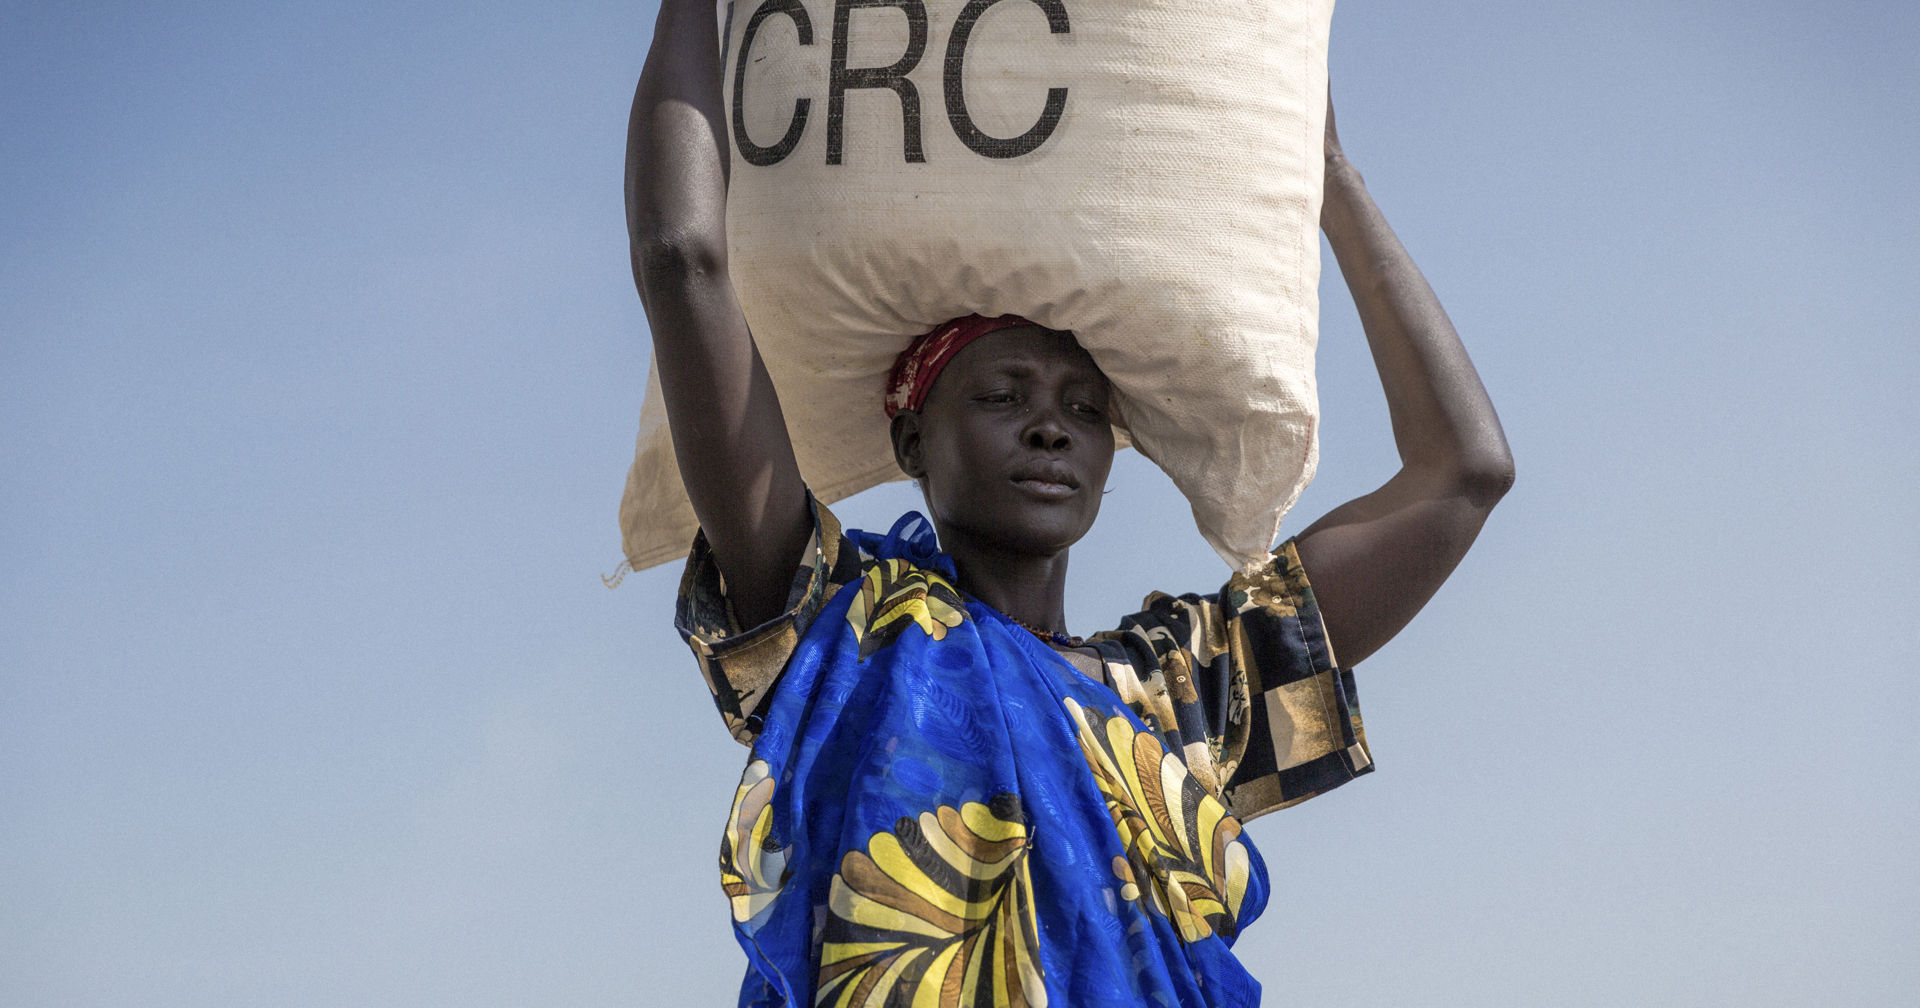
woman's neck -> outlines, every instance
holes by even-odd
[[[1068,554],[1065,550],[1050,556],[1022,555],[963,549],[952,553],[958,575],[958,588],[1031,629],[1052,633],[1065,633],[1064,602]]]

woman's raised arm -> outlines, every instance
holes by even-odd
[[[1514,463],[1492,403],[1439,301],[1379,211],[1340,146],[1330,105],[1327,118],[1325,195],[1321,223],[1351,292],[1384,389],[1402,468],[1381,488],[1336,508],[1296,537],[1296,547],[1313,586],[1338,661],[1349,666],[1372,654],[1411,620],[1458,565],[1493,507],[1514,481]]]
[[[728,276],[725,226],[728,148],[721,104],[719,50],[715,10],[710,0],[663,0],[630,117],[626,171],[626,197],[633,275],[651,327],[655,357],[681,476],[725,582],[737,617],[748,628],[780,613],[811,528],[804,487],[774,388],[756,349]]]

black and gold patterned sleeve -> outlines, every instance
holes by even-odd
[[[1270,564],[1252,575],[1235,575],[1218,595],[1149,595],[1142,612],[1125,620],[1117,632],[1101,636],[1123,647],[1127,660],[1106,662],[1107,678],[1118,694],[1185,756],[1190,771],[1243,821],[1311,798],[1372,769],[1351,672],[1336,667],[1309,581],[1290,540],[1277,549]]]
[[[815,616],[841,586],[858,578],[860,559],[832,512],[809,495],[809,505],[814,516],[814,530],[806,551],[795,572],[784,613],[756,627],[742,629],[725,594],[724,585],[703,533],[696,535],[683,576],[676,605],[675,626],[694,654],[729,733],[742,744],[751,745],[762,724],[758,713]]]

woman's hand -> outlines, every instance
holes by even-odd
[[[1406,625],[1458,565],[1492,509],[1514,481],[1514,465],[1494,408],[1441,304],[1369,196],[1362,178],[1343,153],[1330,100],[1326,120],[1325,192],[1321,223],[1355,302],[1386,396],[1401,469],[1378,490],[1339,506],[1301,533],[1295,540],[1340,663],[1349,666],[1370,655]]]
[[[1328,100],[1326,110],[1323,143],[1324,161],[1329,164],[1337,161],[1344,161],[1345,156],[1338,137],[1332,96],[1329,88]]]
[[[755,348],[728,276],[725,219],[729,151],[721,105],[719,44],[714,7],[708,0],[662,0],[650,52],[638,85],[629,124],[626,187],[632,269],[652,333],[654,353],[681,476],[721,573],[737,617],[749,628],[780,613],[811,528],[804,488],[775,391]]]

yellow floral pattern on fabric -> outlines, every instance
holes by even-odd
[[[1125,718],[1104,716],[1065,697],[1064,703],[1075,724],[1079,744],[1100,788],[1127,855],[1115,858],[1113,868],[1123,898],[1156,908],[1172,921],[1183,940],[1192,943],[1217,933],[1234,936],[1250,872],[1250,861],[1238,821],[1193,779],[1182,762],[1167,751],[1155,734],[1139,730]]]
[[[1017,797],[1002,793],[988,804],[968,803],[901,818],[892,832],[875,833],[865,851],[848,851],[832,881],[814,1005],[835,1008],[882,1005],[903,1008],[959,1008],[978,1005],[1041,1008],[1046,1004],[1039,959],[1036,917],[1028,858],[1028,834]]]
[[[754,919],[772,903],[787,878],[786,864],[790,848],[782,847],[771,836],[772,811],[771,802],[775,788],[766,760],[753,760],[748,766],[737,789],[720,853],[721,884],[730,900],[734,921],[744,923]]]
[[[898,559],[876,560],[865,575],[846,615],[858,643],[861,662],[899,637],[908,626],[917,626],[933,641],[943,640],[948,630],[959,626],[967,617],[964,602],[952,584],[940,574]]]

